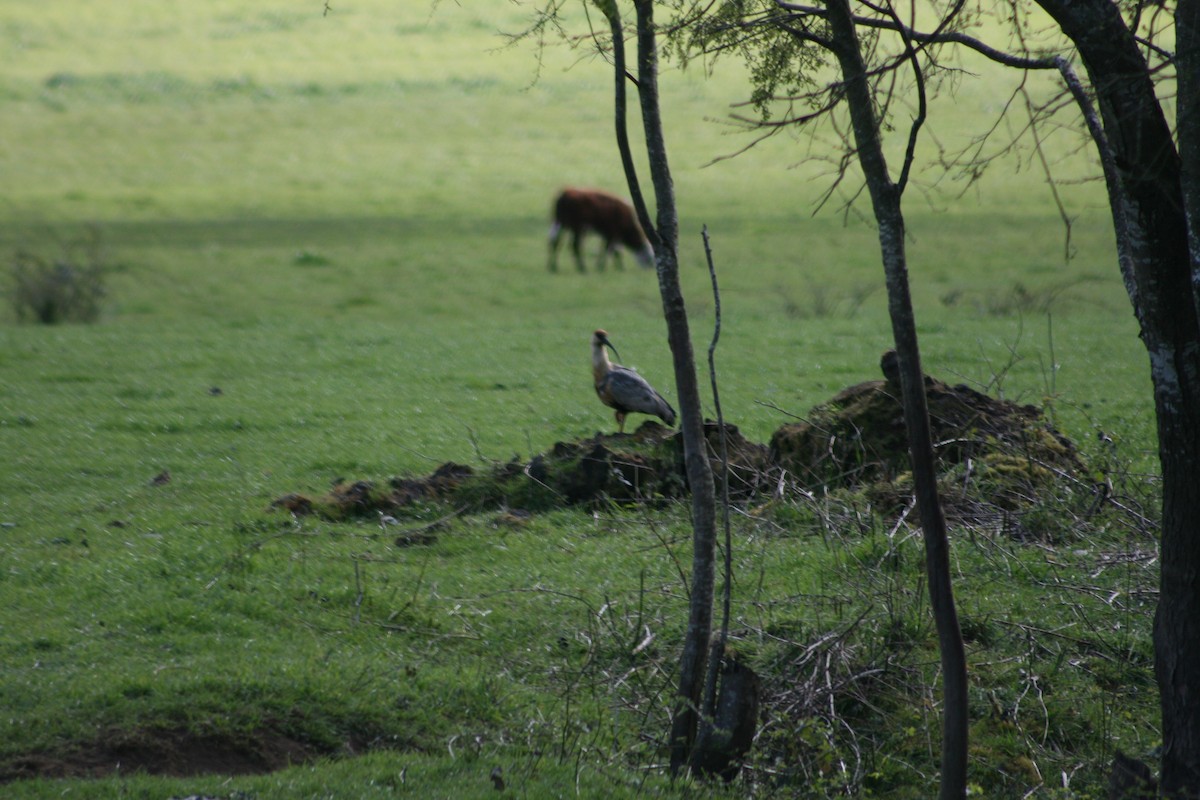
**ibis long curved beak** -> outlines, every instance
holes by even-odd
[[[598,337],[599,343],[603,346],[605,346],[612,350],[614,354],[619,360],[620,358],[619,353],[606,336],[602,336]]]

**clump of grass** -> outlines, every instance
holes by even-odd
[[[332,260],[328,257],[318,252],[304,248],[293,256],[292,262],[294,266],[313,267],[328,266],[332,264]]]
[[[955,307],[965,299],[971,299],[975,307],[981,312],[994,317],[1010,317],[1035,314],[1046,314],[1060,307],[1067,293],[1081,282],[1080,280],[1070,280],[1040,288],[1030,288],[1020,281],[1015,282],[1006,292],[990,291],[971,298],[963,289],[954,289],[943,294],[940,299],[943,307]]]
[[[93,231],[65,245],[62,254],[56,259],[50,260],[32,252],[20,250],[15,253],[11,265],[12,286],[9,299],[19,322],[35,322],[48,325],[69,322],[92,323],[99,318],[102,300],[106,295],[106,276],[108,269],[104,259],[99,232]]]
[[[791,319],[824,319],[839,318],[852,319],[857,318],[864,304],[878,290],[878,285],[874,283],[856,285],[848,288],[842,287],[834,288],[817,281],[810,281],[803,299],[797,299],[787,290],[782,287],[777,287],[784,301],[784,313]]]

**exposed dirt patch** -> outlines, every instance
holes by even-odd
[[[475,474],[469,466],[446,462],[430,475],[420,479],[397,477],[381,487],[367,480],[350,481],[338,480],[326,496],[314,499],[298,493],[287,494],[272,502],[272,508],[281,508],[299,516],[316,513],[333,518],[344,518],[390,512],[419,501],[436,500],[449,497],[467,479]]]
[[[148,728],[140,730],[110,730],[92,742],[71,744],[58,751],[40,751],[16,757],[0,765],[0,783],[37,777],[54,778],[95,778],[119,772],[179,776],[210,774],[234,775],[266,773],[332,754],[267,727],[235,736],[213,733],[198,733],[179,728]]]

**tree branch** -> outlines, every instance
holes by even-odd
[[[660,238],[656,228],[653,224],[641,188],[630,146],[627,123],[627,102],[625,80],[631,80],[640,90],[640,85],[630,74],[626,66],[623,26],[619,10],[614,0],[593,0],[609,22],[612,41],[612,50],[614,74],[614,121],[617,144],[631,199],[640,224],[652,245],[657,250]]]
[[[732,576],[732,544],[729,507],[729,464],[727,435],[719,396],[717,376],[715,365],[715,352],[721,333],[721,314],[720,295],[707,226],[703,226],[702,235],[713,292],[715,313],[713,336],[708,349],[708,360],[711,386],[719,433],[720,446],[722,509],[724,536],[724,583],[722,595],[722,621],[712,648],[713,654],[708,663],[703,714],[711,719],[716,715],[717,699],[716,684],[727,640],[731,614]]]
[[[888,20],[853,14],[852,19],[856,25],[871,28],[895,31],[922,44],[961,44],[1002,65],[1023,69],[1056,69],[1053,57],[1037,58],[1019,56],[996,49],[976,38],[957,32],[936,31],[932,33],[926,33],[914,30],[895,19]],[[802,5],[781,0],[776,0],[776,4],[782,9],[796,15],[826,18],[828,12],[825,8]]]

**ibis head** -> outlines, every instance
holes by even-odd
[[[593,334],[593,338],[592,343],[594,356],[598,348],[602,352],[605,347],[610,348],[619,359],[619,353],[609,340],[607,332],[602,329],[597,329]]]

